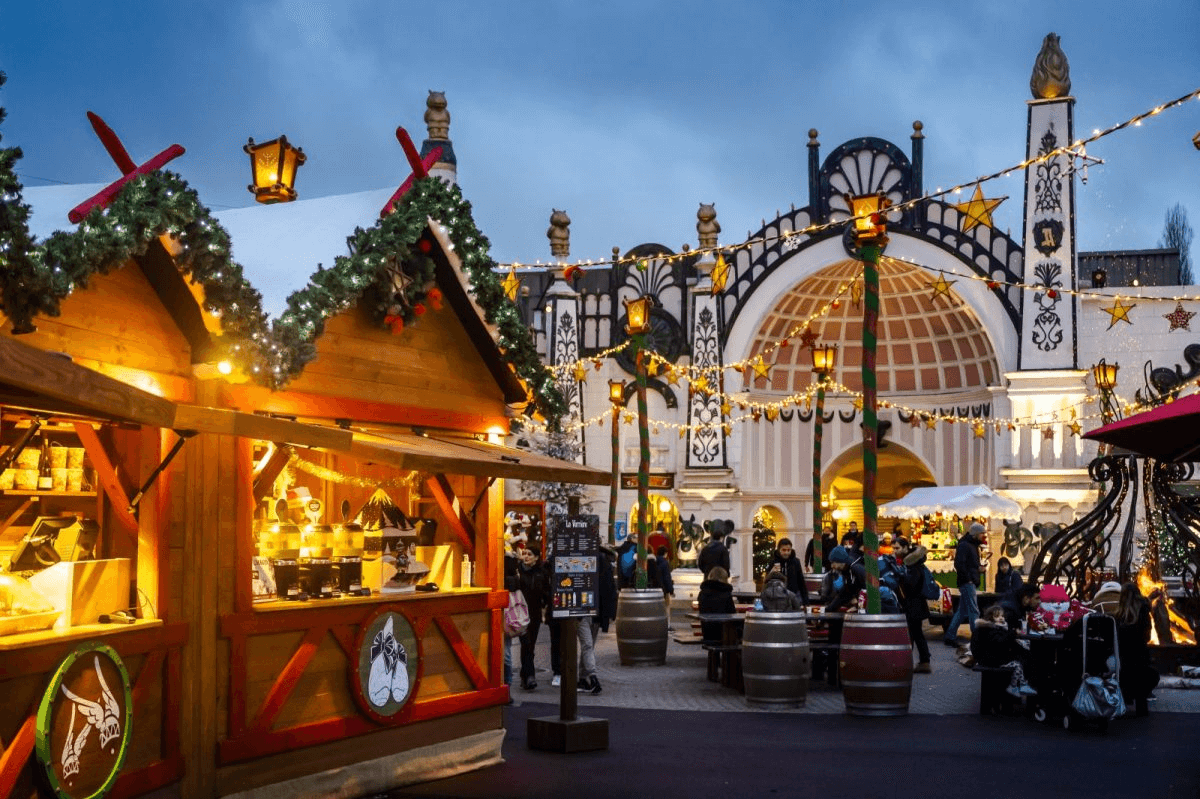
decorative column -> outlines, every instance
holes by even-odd
[[[821,465],[825,387],[835,365],[837,346],[814,347],[812,349],[813,370],[817,378],[817,390],[814,417],[813,446],[812,496],[813,508],[813,572],[819,574],[823,571],[822,508],[821,498],[822,494]]]
[[[579,362],[579,296],[570,282],[576,268],[562,262],[569,256],[569,218],[565,212],[555,209],[550,218],[550,227],[547,232],[551,254],[558,262],[553,270],[554,279],[546,293],[549,310],[545,319],[549,361],[551,368]],[[565,421],[569,423],[583,420],[582,382],[585,376],[577,369],[573,371],[561,370],[557,372],[556,384],[563,396],[566,404]],[[569,435],[575,442],[578,453],[576,460],[582,463],[584,458],[584,439],[582,429],[576,428]]]
[[[626,332],[636,353],[636,369],[637,413],[639,441],[639,461],[637,477],[638,507],[638,535],[635,586],[639,591],[647,587],[646,557],[646,546],[648,538],[648,498],[650,455],[647,402],[646,397],[647,378],[645,345],[646,335],[650,329],[650,310],[653,298],[647,294],[633,300],[625,300],[627,322]]]
[[[688,402],[687,469],[724,469],[727,465],[725,418],[722,344],[724,329],[721,296],[729,274],[729,267],[716,251],[720,227],[714,205],[701,203],[697,216],[697,228],[700,251],[695,264],[698,280],[691,290],[693,295],[691,328],[692,350],[692,366],[703,370],[703,381],[691,386]]]
[[[441,147],[442,151],[440,158],[429,170],[429,174],[442,180],[450,185],[455,185],[457,177],[456,168],[457,162],[449,136],[450,115],[447,109],[447,103],[444,93],[430,90],[427,100],[427,109],[424,115],[424,120],[427,126],[428,138],[423,141],[420,153],[423,159],[436,147]]]
[[[1071,175],[1073,156],[1060,154],[1034,164],[1026,170],[1024,236],[1024,281],[1030,288],[1023,289],[1020,370],[1074,369],[1077,364],[1076,301],[1076,254],[1074,234],[1074,181]],[[1029,83],[1034,99],[1028,103],[1027,159],[1033,160],[1073,142],[1073,98],[1069,96],[1071,86],[1067,58],[1059,46],[1059,37],[1053,33],[1046,35]]]
[[[611,442],[612,448],[612,475],[610,491],[608,536],[610,545],[615,545],[616,541],[615,528],[620,477],[620,417],[624,404],[625,383],[621,380],[609,380],[609,396],[612,406]]]

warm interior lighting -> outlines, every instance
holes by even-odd
[[[223,375],[230,375],[233,370],[233,366],[231,362],[227,360],[218,361],[217,368],[218,372]]]
[[[1102,359],[1092,367],[1093,376],[1098,389],[1102,391],[1110,392],[1114,390],[1117,382],[1117,373],[1120,365],[1116,363],[1108,364]]]
[[[665,514],[669,512],[672,507],[672,503],[667,498],[661,498],[658,504],[658,509],[661,514]]]
[[[609,390],[609,399],[615,405],[623,405],[624,401],[625,382],[621,380],[608,380]]]
[[[307,161],[302,149],[293,147],[283,135],[275,139],[257,145],[251,137],[243,149],[250,155],[253,181],[247,188],[255,195],[256,201],[266,204],[293,201],[297,196],[294,187],[296,170]]]
[[[857,239],[861,242],[882,238],[886,235],[886,221],[883,212],[890,204],[880,193],[863,195],[845,195],[845,199],[854,218],[854,232]]]
[[[650,310],[652,299],[649,295],[644,295],[634,299],[623,300],[626,311],[627,319],[625,330],[628,335],[635,335],[647,333],[650,327]]]
[[[833,371],[835,367],[837,351],[836,345],[828,345],[821,347],[813,347],[812,352],[813,371],[822,377],[828,377]]]

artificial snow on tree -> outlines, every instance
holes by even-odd
[[[540,500],[546,503],[546,517],[567,514],[569,505],[569,500],[574,497],[581,497],[586,493],[580,484],[544,481],[520,481],[518,490],[521,496],[530,499]],[[530,432],[522,436],[523,445],[527,444],[529,449],[568,462],[575,462],[581,453],[581,447],[576,437],[570,434],[555,430],[541,432]],[[579,509],[581,513],[591,512],[591,502],[582,502]]]

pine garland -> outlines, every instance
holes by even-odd
[[[433,283],[434,263],[415,249],[429,218],[440,220],[461,259],[475,299],[484,310],[487,323],[497,326],[502,355],[527,385],[539,410],[555,424],[566,409],[551,372],[544,368],[516,305],[508,300],[488,252],[489,242],[478,230],[459,188],[433,178],[419,179],[397,205],[394,212],[367,229],[358,228],[347,240],[349,252],[328,269],[319,263],[307,286],[288,296],[286,311],[269,325],[260,294],[245,278],[242,267],[232,260],[230,237],[180,175],[162,169],[127,183],[107,209],[94,209],[74,231],[57,231],[39,246],[28,232],[29,207],[22,202],[22,187],[13,170],[21,149],[0,149],[0,306],[12,322],[14,333],[31,332],[35,316],[59,316],[61,301],[95,274],[104,274],[145,253],[153,240],[165,234],[177,240],[182,250],[175,260],[182,272],[204,288],[206,310],[220,317],[223,334],[218,344],[223,354],[243,366],[256,382],[278,390],[299,375],[316,354],[315,340],[323,333],[325,320],[367,298],[376,323],[394,330],[417,319],[439,298]]]

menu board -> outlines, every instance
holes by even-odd
[[[596,614],[597,606],[599,535],[599,516],[592,515],[554,516],[549,519],[547,535],[553,567],[552,590],[552,616],[556,618],[573,617],[589,617]]]

